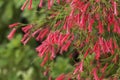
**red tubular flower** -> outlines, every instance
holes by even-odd
[[[29,37],[30,32],[27,32],[27,34],[26,32],[21,40],[21,41],[25,46],[26,44],[30,39],[30,35]]]
[[[57,3],[60,4],[60,0],[57,0]]]
[[[69,17],[66,17],[63,27],[64,30],[68,29],[67,28],[67,18]]]
[[[26,0],[22,7],[21,8],[22,12],[24,10],[29,1],[30,0]]]
[[[54,26],[55,28],[59,26],[61,22],[62,21],[58,21]]]
[[[77,75],[77,80],[81,80],[80,74]]]
[[[120,34],[120,26],[118,26],[117,29],[117,33]]]
[[[41,41],[41,37],[40,39],[42,32],[43,34],[43,30],[40,30],[37,37],[36,36],[36,41]]]
[[[84,6],[85,5],[84,2],[83,2],[80,0],[72,0],[71,5],[72,10],[73,8],[76,9],[80,9],[78,10],[82,11],[82,9]]]
[[[72,0],[66,0],[67,4],[68,3]]]
[[[43,62],[42,60],[41,66],[44,66],[48,59],[48,54],[46,54],[46,57],[45,55]]]
[[[110,25],[114,24],[115,20],[115,18],[113,14],[108,13],[108,18],[107,16],[108,20],[107,18],[109,26],[112,26]]]
[[[78,67],[80,66],[77,66],[74,71],[73,74],[76,74],[78,72],[79,68]]]
[[[115,16],[119,15],[118,14],[117,9],[117,5],[116,1],[113,1],[114,13]]]
[[[103,25],[101,21],[100,20],[98,24],[99,34],[102,34],[104,32]]]
[[[62,74],[55,79],[56,80],[64,80],[65,76],[66,75]]]
[[[42,39],[49,33],[49,29],[47,28],[45,29],[44,30],[42,34],[41,33],[40,39]]]
[[[60,53],[62,54],[63,51],[67,51],[71,43],[71,41],[67,41],[65,45],[62,46]]]
[[[96,60],[99,60],[100,56],[100,47],[98,43],[96,41],[96,45],[95,43],[93,50],[95,52],[95,56]]]
[[[73,34],[69,40],[68,41],[68,37],[70,37],[70,34],[66,34],[60,42],[61,46],[60,54],[64,53],[63,52],[63,51],[67,51],[70,45],[72,40],[74,39],[74,35]],[[65,43],[66,44],[63,43],[64,41]],[[63,44],[64,44],[64,45],[63,46]]]
[[[51,0],[50,3],[50,7],[52,7],[54,2],[54,0]]]
[[[88,27],[88,31],[91,32],[92,31],[92,27],[94,22],[94,19],[90,18]]]
[[[71,20],[72,21],[71,19],[68,23],[67,21],[66,32],[66,33],[70,33],[70,30],[72,26]]]
[[[82,72],[83,72],[83,62],[82,60],[79,66],[79,71]]]
[[[63,28],[65,31],[66,29],[66,33],[70,33],[70,29],[73,27],[74,19],[73,21],[74,17],[72,16],[71,18],[71,14],[70,16],[67,16],[64,23]]]
[[[101,70],[102,73],[104,73],[108,65],[108,63],[105,64],[105,65]]]
[[[55,48],[53,47],[51,47],[51,58],[50,56],[51,60],[55,58],[56,56],[55,52]]]
[[[97,45],[98,46],[97,42],[96,42],[93,48],[94,53],[97,49]]]
[[[65,46],[65,49],[63,50],[67,51],[71,43],[71,41],[68,41]]]
[[[70,36],[70,34],[66,34],[61,41],[61,43],[62,45],[64,41],[65,42]]]
[[[88,54],[89,50],[89,48],[84,55],[84,58],[86,58]]]
[[[82,14],[80,23],[79,24],[79,25],[82,30],[83,26],[85,26],[85,17],[87,17],[83,14]]]
[[[101,49],[104,54],[106,53],[106,49],[105,42],[104,40],[102,46],[101,44]]]
[[[25,46],[30,39],[30,37],[29,37],[21,43],[23,43],[24,44]]]
[[[96,0],[96,2],[100,2],[100,0]]]
[[[89,2],[87,3],[83,6],[82,12],[85,13],[90,4]]]
[[[52,78],[53,77],[49,76],[48,80],[52,80]]]
[[[52,38],[53,36],[52,42],[53,44],[57,44],[58,39],[56,38],[58,38],[58,34],[60,33],[56,32],[54,34],[53,32]]]
[[[33,27],[30,23],[30,25],[28,25],[22,28],[22,31],[26,33]]]
[[[43,5],[43,0],[40,0],[39,7],[41,8]]]
[[[48,0],[48,9],[51,9],[51,0]]]
[[[114,20],[114,27],[113,32],[117,33],[118,31],[119,25],[117,21],[118,20]]]
[[[37,42],[38,41],[44,40],[42,39],[49,33],[49,29],[47,28],[40,30],[37,32],[39,33],[37,37],[36,38]]]
[[[63,43],[61,42],[64,36],[61,34],[60,33],[58,40],[58,45],[59,47],[63,45]]]
[[[17,22],[17,23],[10,24],[9,27],[9,28],[13,28],[19,25],[20,23]]]
[[[32,9],[32,0],[29,0],[29,4],[28,8],[29,10]]]
[[[110,24],[108,24],[107,30],[110,32]]]
[[[102,46],[104,44],[103,39],[103,37],[99,37],[99,44]]]
[[[39,57],[43,57],[45,53],[49,47],[42,46],[44,47],[42,47],[39,49],[40,48],[36,49],[39,53],[39,55],[38,53]]]
[[[32,37],[34,37],[42,30],[39,29],[37,30],[36,31],[32,33]]]
[[[30,32],[29,32],[25,34],[24,33],[23,39],[22,37],[21,42],[25,41],[25,40],[29,35]]]
[[[96,60],[99,60],[100,56],[100,48],[99,45],[96,53]]]
[[[69,16],[72,17],[73,17],[74,13],[74,9],[72,9]]]
[[[105,47],[107,53],[110,52],[110,49],[107,43],[107,40],[104,45],[105,45],[106,49]]]
[[[15,29],[14,27],[7,37],[10,41],[13,37],[16,31],[16,27]]]
[[[92,70],[93,74],[95,80],[99,80],[99,78],[97,74],[97,69],[95,68]]]
[[[116,21],[114,25],[113,33],[114,32],[115,32],[119,34],[120,34],[120,27],[118,23],[118,21]]]
[[[82,61],[78,64],[80,65],[77,65],[73,73],[74,74],[78,73],[79,72],[83,72],[83,61]]]
[[[76,23],[77,21],[78,26],[80,22],[80,18],[81,14],[79,14],[81,13],[77,14],[75,20],[77,17]]]
[[[112,49],[112,43],[111,45],[110,40],[109,40],[105,42],[107,43],[106,44],[109,49],[108,49],[110,53]]]
[[[38,56],[41,57],[41,54],[43,50],[44,46],[43,44],[42,46],[38,46],[36,49],[37,52],[39,53]]]

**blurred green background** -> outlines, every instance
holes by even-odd
[[[41,59],[38,57],[36,52],[35,51],[35,46],[36,48],[38,44],[34,39],[29,42],[26,46],[23,46],[23,45],[20,41],[23,35],[22,32],[21,34],[19,29],[15,35],[14,40],[13,38],[10,42],[7,38],[8,33],[9,35],[10,30],[8,27],[8,25],[14,23],[14,22],[31,23],[35,22],[35,21],[40,24],[42,24],[46,21],[43,22],[43,20],[45,17],[44,11],[41,10],[41,14],[39,15],[35,13],[36,9],[36,7],[39,2],[38,1],[40,0],[35,1],[33,6],[35,6],[33,10],[31,11],[25,10],[23,13],[20,9],[21,6],[25,0],[0,0],[0,80],[48,80],[48,76],[44,76],[43,73],[46,67],[40,67]],[[72,70],[74,68],[70,65],[69,64],[69,59],[67,59],[59,57],[55,62],[50,63],[51,72],[50,75],[51,75],[53,79],[62,73],[66,73]]]

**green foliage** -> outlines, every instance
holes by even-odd
[[[51,75],[54,79],[55,78],[61,74],[64,73],[62,74],[66,74],[73,71],[74,67],[71,65],[70,65],[69,61],[71,61],[67,58],[58,57],[56,61],[55,62],[51,64]]]
[[[32,79],[42,78],[42,76],[40,76],[42,71],[41,69],[40,71],[40,67],[39,65],[41,61],[40,62],[38,58],[37,61],[35,59],[37,58],[34,50],[33,50],[28,46],[22,47],[24,46],[20,43],[21,35],[19,35],[11,41],[9,42],[11,43],[0,45],[1,49],[0,47],[0,56],[1,54],[0,59],[0,80],[22,80],[20,79],[25,80],[34,80]]]

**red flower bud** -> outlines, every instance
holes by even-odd
[[[14,27],[7,37],[10,41],[13,37],[16,31],[16,27],[15,29]]]

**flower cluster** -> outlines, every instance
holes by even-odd
[[[70,45],[74,38],[75,37],[70,34],[63,34],[58,31],[54,31],[56,32],[51,32],[49,33],[47,38],[45,38],[47,39],[43,41],[41,45],[36,48],[36,51],[40,54],[37,54],[41,57],[45,56],[44,58],[44,62],[43,60],[42,65],[45,63],[48,58],[46,58],[46,55],[47,57],[50,52],[50,59],[52,60],[56,57],[57,53],[58,53],[62,54],[64,51],[68,51],[68,49]]]
[[[63,9],[70,11],[67,15],[64,16],[63,21],[58,19],[54,25],[53,28],[51,28],[48,26],[44,28],[39,28],[35,30],[34,31],[35,25],[31,24],[29,24],[22,28],[22,31],[25,33],[21,41],[24,45],[28,42],[31,37],[35,37],[36,41],[40,41],[41,43],[36,49],[37,52],[39,57],[44,58],[42,64],[41,62],[41,66],[45,65],[45,64],[48,60],[52,60],[56,57],[58,53],[63,54],[63,53],[68,51],[70,46],[75,48],[79,53],[79,56],[81,60],[80,62],[76,63],[77,65],[75,69],[72,74],[73,78],[78,79],[76,80],[87,79],[81,74],[83,73],[87,75],[90,75],[88,79],[89,80],[91,79],[91,74],[95,80],[100,80],[104,79],[105,76],[106,78],[105,71],[108,69],[106,68],[110,69],[108,66],[110,65],[109,61],[112,61],[114,65],[115,64],[117,63],[119,56],[119,47],[118,42],[116,37],[120,37],[120,21],[118,9],[118,5],[116,0],[111,0],[107,1],[103,0],[63,0],[65,1],[58,0],[56,1],[58,5],[62,5],[66,8]],[[14,28],[8,36],[8,39],[12,39],[13,36],[16,31],[16,27],[13,27],[20,25],[20,23],[17,23],[10,25],[10,28]],[[32,0],[26,0],[24,4],[21,9],[23,10],[25,9],[27,4],[29,4],[28,9],[32,9]],[[54,6],[54,0],[48,0],[47,2],[48,6],[48,9],[52,9],[52,6]],[[91,55],[94,55],[94,59],[90,60],[88,65],[87,67],[85,66],[86,62],[85,62]],[[55,80],[64,80],[65,75],[61,75]],[[39,7],[43,7],[43,0],[40,0]],[[108,62],[102,63],[101,59],[109,59]],[[80,44],[76,44],[77,41],[80,41]],[[81,59],[80,55],[85,55]],[[54,15],[54,17],[58,16],[59,14],[58,15]],[[97,74],[99,71],[100,75]],[[60,4],[63,2],[65,4]],[[55,28],[55,30],[51,30],[54,28]],[[66,7],[65,3],[66,4],[68,5]],[[89,69],[90,66],[91,72]],[[60,28],[56,27],[60,26]],[[82,35],[82,40],[81,38]],[[87,72],[84,71],[86,70]]]
[[[96,55],[96,59],[98,60],[101,54],[104,55],[105,53],[105,55],[110,52],[112,54],[114,54],[115,49],[117,49],[118,48],[116,42],[112,40],[112,37],[109,41],[103,40],[104,39],[100,37],[99,39],[95,44],[93,50],[94,51]]]

